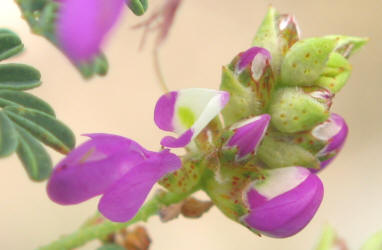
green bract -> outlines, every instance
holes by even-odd
[[[311,96],[304,93],[301,89],[294,87],[296,88],[282,88],[278,89],[274,96],[268,113],[271,114],[272,118],[271,122],[280,132],[292,133],[311,129],[316,125],[326,120],[329,115],[326,105],[319,102]]]
[[[292,46],[285,56],[282,63],[281,70],[281,82],[286,85],[293,86],[309,86],[313,85],[323,71],[331,53],[335,47],[335,41],[327,38],[309,38],[298,42]]]
[[[222,111],[225,123],[228,126],[243,118],[248,117],[260,112],[261,108],[258,99],[253,94],[249,87],[244,86],[234,77],[234,73],[228,67],[223,67],[222,80],[220,89],[230,92],[231,94],[229,102],[226,106]]]
[[[0,112],[0,157],[4,157],[9,155],[16,151],[26,170],[29,176],[33,180],[40,181],[49,177],[52,167],[52,162],[49,155],[41,144],[41,142],[59,152],[66,154],[75,146],[75,138],[71,130],[64,124],[56,119],[54,110],[49,104],[37,97],[28,93],[21,91],[35,88],[41,84],[41,76],[39,71],[29,65],[10,63],[8,64],[0,64],[0,106],[2,109]],[[14,46],[7,46],[11,49],[3,50],[3,55],[13,55],[17,53]],[[7,48],[2,42],[6,43],[9,40],[0,40],[0,48]],[[6,32],[13,36],[15,41],[20,41],[16,34],[10,32]],[[22,48],[22,43],[16,46]]]

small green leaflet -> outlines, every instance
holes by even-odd
[[[18,36],[14,33],[8,30],[4,29],[0,29],[0,61],[6,59],[19,53],[23,50],[23,45],[21,41]]]
[[[2,109],[0,112],[0,157],[6,157],[16,152],[30,178],[35,181],[41,181],[48,178],[52,169],[52,161],[49,155],[43,146],[42,143],[61,153],[66,154],[75,146],[75,138],[73,132],[63,123],[57,119],[54,111],[48,103],[33,95],[22,91],[38,87],[41,83],[41,76],[38,70],[28,65],[11,63],[9,64],[0,64],[0,106]],[[0,60],[4,59],[16,54],[22,50],[23,45],[17,35],[10,31],[0,29]]]

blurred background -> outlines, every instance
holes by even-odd
[[[270,3],[282,13],[293,13],[297,18],[304,38],[332,34],[343,34],[370,37],[370,43],[350,60],[353,66],[353,73],[347,85],[336,97],[332,110],[345,117],[350,128],[347,144],[332,165],[320,174],[325,187],[325,197],[320,209],[310,224],[298,235],[285,239],[259,238],[242,226],[232,222],[215,208],[198,220],[180,218],[163,225],[156,216],[149,220],[147,227],[153,241],[151,249],[156,250],[234,249],[249,250],[302,250],[313,249],[325,224],[330,223],[348,243],[351,249],[358,249],[365,240],[375,232],[382,229],[382,98],[382,84],[381,80],[382,64],[382,24],[380,20],[382,0],[326,0],[318,1],[276,0],[272,1],[256,0],[184,0],[168,39],[161,51],[163,70],[170,90],[191,87],[219,88],[221,65],[226,64],[239,52],[247,49]],[[12,60],[33,65],[42,72],[43,86],[31,92],[52,104],[59,118],[71,127],[77,136],[78,143],[84,141],[82,133],[99,132],[116,133],[136,140],[149,149],[156,150],[163,134],[153,123],[153,108],[161,92],[154,72],[151,54],[154,38],[150,38],[143,51],[138,51],[142,30],[132,30],[131,26],[143,20],[134,16],[126,10],[124,16],[108,41],[105,51],[110,63],[110,70],[107,77],[84,81],[63,55],[44,39],[31,34],[13,0],[0,0],[0,27],[10,28],[20,35],[26,47],[25,53]],[[89,216],[96,210],[97,198],[77,206],[63,207],[51,202],[45,192],[45,183],[31,183],[16,156],[0,160],[0,249],[34,249],[76,229]],[[150,5],[152,11],[162,0],[151,0]],[[55,163],[63,157],[59,154],[52,153]],[[92,243],[82,249],[95,249],[98,243]]]

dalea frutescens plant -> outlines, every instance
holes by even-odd
[[[171,204],[182,203],[194,192],[202,190],[208,194],[214,204],[228,217],[259,235],[282,238],[296,234],[306,226],[316,213],[321,203],[324,191],[322,183],[316,173],[332,162],[342,148],[348,132],[348,128],[343,118],[337,114],[329,113],[334,96],[344,87],[352,69],[347,59],[363,46],[368,39],[336,35],[300,40],[298,27],[293,16],[279,14],[271,7],[253,40],[252,47],[238,54],[223,70],[220,90],[202,89],[187,89],[169,92],[160,97],[155,107],[154,120],[159,129],[176,133],[177,137],[167,136],[161,140],[162,149],[158,152],[147,150],[131,139],[109,134],[89,134],[90,139],[69,153],[55,168],[47,186],[48,195],[55,202],[65,205],[76,204],[100,195],[99,210],[103,216],[98,214],[76,232],[41,249],[70,249],[81,245],[92,239],[104,237],[139,221],[145,221],[151,216],[159,213],[163,216]],[[159,183],[165,189],[144,204],[145,199],[155,183]],[[180,157],[170,152],[170,148],[185,148],[186,153]]]

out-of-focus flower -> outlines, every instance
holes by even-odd
[[[263,180],[257,180],[247,189],[246,198],[250,213],[242,217],[243,222],[248,226],[254,230],[273,237],[286,237],[294,235],[301,230],[308,224],[315,214],[321,203],[324,191],[322,183],[318,177],[307,169],[302,167],[288,167],[268,171],[268,176]]]
[[[156,105],[155,109],[154,118],[155,122],[160,129],[174,132],[180,135],[178,138],[167,136],[162,139],[161,145],[173,148],[186,146],[206,127],[211,120],[217,116],[227,103],[229,99],[229,95],[227,92],[208,89],[196,88],[186,89],[178,91],[173,91],[161,96]]]
[[[149,192],[154,184],[165,175],[181,167],[181,162],[179,158],[167,150],[158,153],[146,150],[134,141],[120,136],[105,134],[92,134],[88,135],[91,139],[75,149],[64,158],[55,168],[47,186],[48,195],[54,202],[64,205],[76,204],[87,200],[98,195],[103,195],[99,203],[99,210],[105,217],[113,221],[120,222],[127,221],[133,217],[142,205]]]
[[[105,40],[106,36],[117,21],[121,14],[125,1],[123,0],[57,0],[60,4],[59,11],[57,15],[56,34],[59,45],[68,56],[72,60],[77,64],[89,61],[99,54],[101,46]]]

